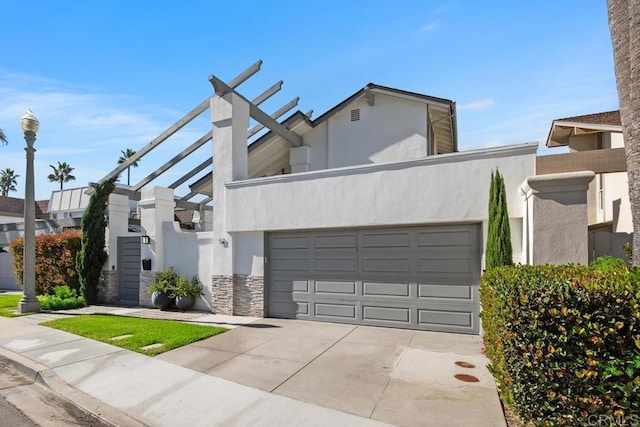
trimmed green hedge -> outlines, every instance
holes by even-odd
[[[583,425],[599,416],[614,419],[639,419],[640,409],[640,274],[628,270],[624,264],[606,261],[590,266],[515,266],[501,267],[485,272],[480,290],[486,354],[491,362],[490,368],[500,389],[504,401],[524,420],[540,425]]]

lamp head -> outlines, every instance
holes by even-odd
[[[32,109],[28,109],[26,113],[22,116],[20,120],[22,128],[24,132],[30,132],[37,133],[39,126],[39,122],[31,110]]]

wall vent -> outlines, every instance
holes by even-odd
[[[351,110],[351,121],[359,121],[360,119],[360,109],[355,109]]]

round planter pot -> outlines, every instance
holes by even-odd
[[[161,310],[167,309],[173,305],[174,301],[173,299],[169,297],[166,293],[159,291],[154,291],[151,296],[151,301],[153,305]]]
[[[179,310],[184,311],[188,310],[188,309],[192,308],[195,303],[195,298],[192,296],[189,295],[185,296],[180,296],[176,297],[176,306]]]

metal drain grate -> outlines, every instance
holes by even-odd
[[[477,367],[473,364],[469,362],[459,361],[457,361],[453,363],[459,367],[468,368],[474,368]]]
[[[476,377],[472,375],[462,374],[456,374],[454,377],[459,380],[465,382],[479,382],[479,379]]]

